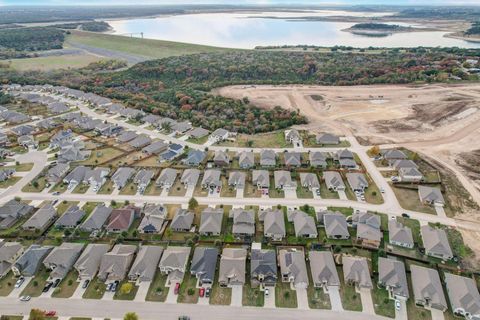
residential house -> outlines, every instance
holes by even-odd
[[[191,149],[188,153],[186,158],[182,161],[187,165],[192,166],[197,166],[201,164],[204,160],[206,157],[207,153],[203,151],[199,150],[195,150]]]
[[[286,230],[284,216],[283,212],[279,210],[267,210],[262,213],[262,218],[260,219],[264,224],[264,236],[274,241],[280,241],[284,239],[286,235]]]
[[[47,105],[47,109],[52,113],[55,114],[59,114],[64,113],[69,111],[70,109],[68,106],[61,102],[54,102]]]
[[[368,265],[366,258],[362,257],[352,256],[343,256],[342,260],[343,264],[343,270],[345,283],[349,284],[361,289],[364,288],[369,289],[373,288],[371,277]]]
[[[389,293],[390,299],[394,299],[406,301],[409,297],[409,293],[404,263],[401,261],[389,258],[379,257],[378,260],[378,270],[379,274],[378,279],[378,284],[386,289]]]
[[[149,282],[153,281],[156,270],[163,252],[163,248],[158,246],[152,246],[144,245],[140,246],[135,260],[133,263],[128,275],[129,280],[137,283],[138,284],[142,282]]]
[[[307,172],[302,172],[301,171],[300,176],[301,183],[304,188],[308,188],[308,190],[317,189],[321,188],[320,187],[320,183],[316,174],[315,173]]]
[[[226,130],[221,128],[217,128],[209,137],[208,140],[213,143],[216,143],[222,141],[227,140],[229,136],[229,132]]]
[[[209,131],[203,128],[199,127],[194,127],[196,128],[193,128],[186,133],[186,136],[193,139],[200,139],[208,135],[209,133]]]
[[[85,178],[86,182],[92,187],[94,191],[98,191],[105,183],[110,170],[109,168],[101,167],[97,167],[89,171]]]
[[[295,215],[293,219],[296,237],[316,238],[318,235],[318,233],[314,218],[311,216],[303,212],[299,213]]]
[[[29,214],[33,211],[34,207],[28,205],[13,199],[7,202],[0,207],[0,229],[6,229],[10,227],[20,218],[25,216]]]
[[[132,245],[116,244],[111,251],[103,255],[100,265],[97,277],[103,282],[110,283],[116,281],[120,281],[124,280],[131,265],[135,254],[137,250],[136,246]]]
[[[322,173],[327,187],[330,191],[334,191],[336,192],[340,191],[344,191],[346,187],[341,176],[339,172],[333,171],[326,171]]]
[[[26,149],[37,149],[38,147],[38,143],[35,141],[33,136],[31,135],[22,135],[17,138],[17,142],[18,144]]]
[[[252,170],[252,184],[257,187],[258,190],[263,190],[268,191],[268,190],[270,186],[270,179],[269,172],[266,170]]]
[[[181,182],[185,187],[186,189],[190,188],[194,188],[197,184],[200,174],[200,170],[196,169],[185,169],[181,177]]]
[[[38,231],[39,234],[41,234],[55,221],[57,217],[57,213],[55,208],[49,203],[44,205],[31,216],[22,226],[22,230]]]
[[[11,269],[17,259],[23,254],[24,250],[23,246],[17,242],[2,242],[0,245],[0,279],[4,277]]]
[[[242,248],[224,248],[221,255],[219,273],[219,277],[218,282],[221,287],[227,287],[239,285],[243,286],[245,283],[246,265],[247,251]]]
[[[230,210],[229,217],[233,219],[233,225],[232,232],[235,237],[252,237],[255,233],[255,214],[253,210],[246,210],[238,208]]]
[[[309,282],[306,265],[304,252],[295,248],[289,248],[287,249],[279,249],[279,263],[282,280],[282,282],[288,282],[296,288],[299,289],[307,289]]]
[[[251,285],[253,288],[260,287],[275,287],[277,280],[277,269],[276,252],[273,250],[268,250],[257,248],[252,248],[251,252],[250,263],[250,267]]]
[[[243,151],[239,153],[238,158],[240,168],[247,169],[252,167],[255,165],[254,156],[253,152],[252,152]]]
[[[420,200],[422,203],[435,206],[442,206],[442,208],[445,204],[445,201],[442,194],[441,190],[438,188],[431,187],[427,186],[418,186],[418,192]]]
[[[291,130],[285,130],[285,139],[286,141],[291,143],[294,145],[296,145],[302,141],[301,137],[298,131],[294,129],[289,129]]]
[[[343,149],[336,152],[336,159],[338,162],[340,167],[345,168],[356,168],[357,166],[353,153],[347,149]]]
[[[234,187],[236,188],[234,189],[242,189],[245,187],[246,173],[241,171],[231,171],[229,174],[228,185]]]
[[[325,153],[324,152],[316,151],[311,151],[309,154],[309,162],[311,167],[319,167],[325,169],[327,166],[327,157]]]
[[[165,206],[157,204],[147,204],[144,208],[144,216],[141,221],[138,229],[140,233],[160,233],[163,231],[167,216],[167,211]]]
[[[8,180],[15,172],[15,170],[13,169],[1,169],[0,172],[0,182],[2,182]]]
[[[281,190],[296,190],[297,186],[296,182],[292,180],[290,171],[280,170],[278,170],[274,172],[274,176],[275,188]]]
[[[43,262],[44,266],[51,271],[48,279],[63,279],[69,272],[80,255],[85,245],[81,243],[68,243],[64,242],[59,246],[54,248],[46,257]]]
[[[388,224],[389,234],[389,242],[390,244],[407,248],[414,248],[414,243],[412,234],[412,230],[408,227],[404,226],[401,222],[390,220]]]
[[[67,189],[72,190],[78,185],[84,182],[89,177],[91,170],[91,169],[84,166],[77,166],[69,173],[64,177],[63,182],[64,183],[68,185]]]
[[[69,164],[67,163],[59,163],[48,169],[46,176],[47,181],[52,184],[55,184],[63,180],[61,179],[66,175],[70,168]]]
[[[177,172],[175,169],[169,168],[164,168],[156,181],[156,186],[164,189],[169,190],[174,184],[177,176]]]
[[[55,223],[55,227],[58,228],[75,228],[80,223],[82,219],[85,215],[85,211],[81,210],[78,206],[74,205],[71,205],[64,214],[60,216],[58,220]]]
[[[391,167],[395,170],[399,170],[402,168],[417,168],[418,170],[418,165],[414,162],[411,160],[407,160],[403,159],[405,160],[393,160],[389,161],[389,166]]]
[[[348,182],[350,186],[353,191],[363,192],[368,188],[369,184],[367,179],[365,175],[361,173],[346,173],[346,177]]]
[[[142,134],[140,135],[139,135],[132,140],[127,143],[133,148],[136,149],[141,149],[145,147],[151,143],[152,142],[151,138],[146,135]]]
[[[341,142],[340,141],[339,137],[333,134],[327,133],[322,133],[316,136],[316,142],[317,144],[326,145],[337,145]]]
[[[184,277],[186,270],[187,262],[190,254],[191,248],[189,247],[178,247],[170,246],[166,249],[165,249],[159,264],[159,268],[162,274],[168,275],[167,280],[167,285],[172,285],[176,283],[181,283]]]
[[[217,248],[205,247],[196,247],[194,253],[191,263],[190,271],[192,275],[198,279],[198,286],[208,285],[212,285],[214,280],[217,262],[219,251]]]
[[[178,208],[176,213],[170,225],[170,229],[177,232],[189,232],[191,229],[195,214],[191,212],[184,209],[183,209]]]
[[[302,163],[301,161],[302,157],[301,158],[301,153],[297,152],[284,152],[284,156],[285,164],[287,167],[300,167]]]
[[[214,162],[216,166],[228,166],[230,163],[230,157],[227,152],[220,150],[216,150],[213,158],[213,162]]]
[[[168,143],[167,143],[164,141],[155,141],[148,145],[143,148],[142,151],[144,154],[151,155],[158,155],[168,149]]]
[[[15,127],[11,129],[11,131],[14,135],[19,136],[29,135],[33,133],[35,130],[35,128],[33,126],[29,125],[20,125],[22,126]]]
[[[54,247],[48,246],[42,246],[35,244],[33,244],[20,256],[12,266],[12,271],[15,276],[23,276],[30,277],[35,276],[39,269],[43,260]]]
[[[201,218],[199,230],[199,234],[205,236],[219,236],[221,232],[222,224],[223,220],[224,212],[222,208],[215,209],[208,207],[201,212]]]
[[[89,243],[73,266],[78,273],[78,280],[92,280],[96,275],[99,270],[101,262],[103,256],[106,255],[110,247],[108,244],[95,244]]]
[[[112,137],[118,135],[123,129],[122,127],[111,123],[101,122],[96,125],[94,129],[99,135],[106,137]]]
[[[390,162],[391,161],[408,159],[407,155],[402,151],[397,149],[390,149],[388,150],[383,150],[380,152],[383,158],[384,159]]]
[[[350,238],[350,236],[347,225],[346,218],[342,213],[338,212],[330,212],[332,213],[327,213],[323,215],[323,222],[325,229],[326,234],[329,239],[346,239]]]
[[[414,300],[416,305],[439,310],[445,312],[448,307],[444,294],[439,275],[437,270],[423,267],[416,265],[411,265],[410,267],[412,284],[413,288]]]
[[[380,245],[382,237],[383,239],[383,234],[380,228],[381,224],[381,220],[379,216],[368,212],[355,212],[352,217],[352,221],[353,225],[357,227],[356,241],[360,243],[363,247],[378,248]]]
[[[140,169],[135,176],[133,180],[133,181],[137,186],[137,191],[139,194],[143,194],[147,187],[150,183],[154,175],[154,171],[152,170],[144,169]]]
[[[103,204],[100,204],[95,207],[90,215],[79,227],[80,230],[92,232],[93,231],[98,231],[102,229],[113,210],[113,207],[108,207]]]
[[[133,140],[138,137],[138,136],[139,135],[132,131],[124,131],[116,138],[119,143],[126,143]]]
[[[454,315],[462,316],[469,320],[476,320],[480,319],[480,295],[476,283],[473,279],[449,273],[445,273],[445,280],[447,292]]]
[[[124,207],[126,208],[112,210],[107,223],[106,230],[109,232],[119,232],[128,231],[133,222],[135,215],[135,208]]]
[[[423,176],[423,175],[418,169],[413,167],[414,168],[400,168],[398,171],[399,176],[401,181],[404,182],[412,182],[417,183],[422,181],[424,177]]]
[[[128,167],[121,167],[116,170],[116,171],[111,178],[112,181],[115,187],[119,190],[123,189],[135,173],[135,169]]]
[[[260,152],[260,165],[265,167],[268,166],[268,167],[275,166],[276,164],[276,154],[273,150],[265,149]]]
[[[177,134],[182,134],[188,131],[188,130],[192,129],[192,124],[186,121],[182,121],[184,122],[179,122],[175,123],[172,127],[172,130]]]
[[[209,169],[204,172],[204,175],[202,181],[202,188],[208,189],[212,189],[219,188],[222,186],[222,182],[220,179],[221,171],[219,170],[213,169]]]
[[[340,287],[340,282],[339,278],[333,257],[332,253],[329,251],[309,251],[309,260],[312,278],[314,287],[319,288],[323,288],[324,292],[329,292],[329,287]]]
[[[425,254],[434,257],[439,258],[445,261],[453,258],[453,253],[449,243],[447,235],[444,229],[434,228],[428,225],[423,225],[420,229],[423,242],[423,245],[425,249]]]

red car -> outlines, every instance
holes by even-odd
[[[180,286],[180,283],[176,283],[175,285],[174,292],[175,295],[178,295]]]
[[[204,297],[205,292],[205,288],[201,287],[203,288],[200,288],[199,293],[200,297]]]
[[[50,317],[52,317],[56,315],[56,311],[52,311],[54,310],[50,311],[46,311],[44,312],[45,316]]]

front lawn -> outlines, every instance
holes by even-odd
[[[264,306],[265,294],[264,292],[259,290],[259,288],[252,288],[249,280],[247,280],[247,281],[243,287],[243,295],[242,302],[243,306],[247,306],[262,307]]]
[[[210,302],[211,305],[230,305],[231,303],[232,289],[230,288],[221,287],[219,286],[217,281],[215,281],[211,289]],[[218,279],[217,277],[214,279]]]
[[[0,296],[4,296],[3,297],[7,296],[13,291],[15,283],[17,279],[14,277],[13,272],[9,271],[4,277],[0,279]]]
[[[182,283],[181,283],[178,295],[178,300],[176,300],[180,303],[189,303],[196,304],[198,301],[199,295],[199,291],[196,287],[197,280],[195,276],[191,275],[190,271],[188,270],[185,274]]]
[[[379,278],[375,277],[372,280],[374,286],[371,292],[373,302],[376,314],[382,316],[391,318],[395,318],[395,312],[394,301],[389,298],[389,294],[387,290],[383,288],[378,288],[376,284]]]
[[[275,300],[276,307],[281,308],[296,308],[298,307],[296,291],[291,289],[290,287],[290,283],[286,283],[279,281],[278,281],[275,288],[275,296],[276,302]]]
[[[340,294],[342,302],[342,305],[345,310],[354,311],[363,311],[360,294],[355,291],[355,287],[350,285],[345,284],[344,279],[343,271],[341,267],[337,267],[338,272],[341,284],[340,290]]]
[[[121,282],[120,282],[119,286],[114,296],[114,300],[133,300],[135,297],[138,290],[138,286],[134,286],[136,285],[125,280]]]
[[[42,265],[42,266],[35,276],[24,289],[21,294],[22,295],[28,295],[32,297],[36,297],[40,296],[45,285],[49,277],[49,273],[46,268]],[[49,289],[52,290],[54,289]]]
[[[79,284],[80,283],[76,281],[78,277],[78,272],[74,270],[71,270],[67,275],[60,283],[58,287],[54,289],[54,291],[52,295],[52,297],[61,298],[70,298],[73,294],[77,288]]]
[[[169,288],[165,286],[166,281],[168,276],[163,274],[160,273],[162,272],[156,272],[156,274],[150,286],[146,297],[146,301],[152,301],[163,302],[165,301],[168,294],[168,292]]]
[[[101,299],[103,296],[106,290],[106,286],[104,282],[102,282],[96,278],[94,278],[89,284],[83,296],[84,299]]]

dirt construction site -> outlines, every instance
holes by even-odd
[[[254,104],[267,108],[278,106],[298,111],[309,119],[309,123],[298,129],[307,129],[313,132],[330,132],[342,135],[355,135],[364,145],[379,145],[385,147],[403,146],[429,158],[446,174],[454,175],[466,191],[466,196],[473,205],[462,206],[463,210],[459,214],[459,218],[480,220],[477,209],[480,199],[480,84],[451,85],[447,84],[434,84],[430,85],[382,85],[360,86],[312,86],[304,85],[282,86],[232,86],[214,89],[214,93],[228,97],[240,99],[246,96]]]

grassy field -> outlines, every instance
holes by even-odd
[[[72,30],[70,35],[66,39],[67,43],[78,43],[84,45],[127,53],[156,59],[187,54],[221,51],[227,50],[222,48],[207,46],[183,43],[167,41],[155,40],[135,38],[106,34],[86,32],[82,31]]]
[[[70,69],[73,68],[79,68],[84,67],[93,62],[103,60],[97,56],[92,55],[88,54],[79,54],[77,55],[68,55],[56,56],[40,57],[24,59],[15,59],[9,60],[9,65],[14,69],[21,71],[34,70],[45,71],[64,68]]]

